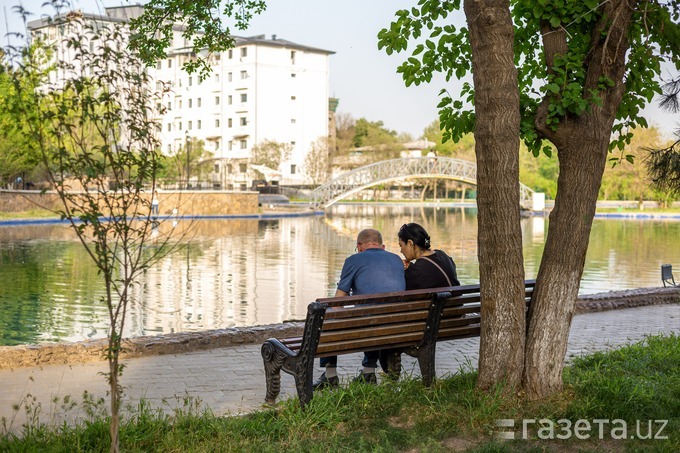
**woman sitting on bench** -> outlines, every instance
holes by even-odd
[[[460,282],[457,278],[456,266],[452,258],[445,252],[441,250],[432,250],[430,236],[422,226],[416,223],[409,223],[403,225],[398,232],[399,246],[404,259],[406,290],[459,286]],[[401,354],[399,349],[387,349],[380,352],[380,363],[383,371],[393,378],[398,378],[401,370],[388,370],[388,357],[392,354]]]

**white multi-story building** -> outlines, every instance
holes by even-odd
[[[235,37],[235,47],[227,51],[207,56],[213,72],[204,80],[200,80],[198,74],[188,74],[182,68],[186,61],[195,57],[191,42],[182,37],[183,26],[179,25],[174,28],[174,36],[166,57],[148,71],[154,80],[171,83],[171,92],[164,97],[165,115],[159,119],[161,126],[160,136],[164,154],[173,155],[194,139],[203,140],[206,150],[212,153],[214,158],[213,172],[210,176],[215,187],[227,189],[247,189],[258,174],[252,171],[250,159],[253,147],[266,141],[273,141],[289,147],[289,155],[274,172],[278,172],[280,184],[295,185],[310,183],[305,171],[305,158],[314,142],[329,137],[329,56],[334,52],[298,44],[272,36]],[[144,10],[140,6],[106,8],[106,16],[78,13],[75,17],[84,20],[105,23],[120,23],[137,16]],[[64,21],[43,19],[28,23],[31,33],[57,37]]]

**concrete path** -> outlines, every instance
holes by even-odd
[[[183,408],[187,402],[200,403],[200,407],[208,407],[216,414],[237,414],[257,410],[264,401],[265,381],[259,344],[254,344],[181,354],[144,357],[124,360],[125,368],[121,381],[126,390],[124,404],[134,408],[142,398],[153,408],[169,413],[178,408]],[[58,424],[87,418],[82,404],[84,390],[95,399],[106,398],[107,385],[101,373],[107,371],[106,362],[91,363],[64,365],[49,365],[11,370],[0,370],[0,421],[0,433],[7,430],[19,433],[28,420],[39,419],[39,423]],[[567,358],[613,348],[642,339],[645,335],[672,332],[680,333],[680,305],[668,304],[577,315],[574,319],[570,335]],[[437,375],[442,376],[456,372],[463,368],[476,368],[479,343],[479,338],[439,343],[437,353]],[[357,374],[360,368],[361,354],[341,356],[339,374],[347,380]],[[282,399],[294,395],[294,382],[292,376],[282,373]],[[404,356],[403,364],[407,372],[417,374],[417,365],[412,358]],[[68,409],[72,401],[77,405]]]

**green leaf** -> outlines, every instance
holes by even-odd
[[[552,93],[556,94],[560,92],[560,87],[555,83],[548,83],[550,84],[546,85],[546,90]]]

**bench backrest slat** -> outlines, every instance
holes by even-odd
[[[341,319],[334,319],[325,321],[322,332],[326,332],[364,326],[374,326],[420,320],[424,322],[428,314],[428,310],[420,310],[416,311],[411,311],[403,313],[390,313],[386,315],[378,315],[369,317]],[[321,334],[323,339],[324,333]]]
[[[411,302],[394,302],[369,305],[352,305],[330,308],[326,310],[324,324],[327,324],[330,320],[381,314],[406,312],[416,310],[427,310],[431,302],[430,298]]]

